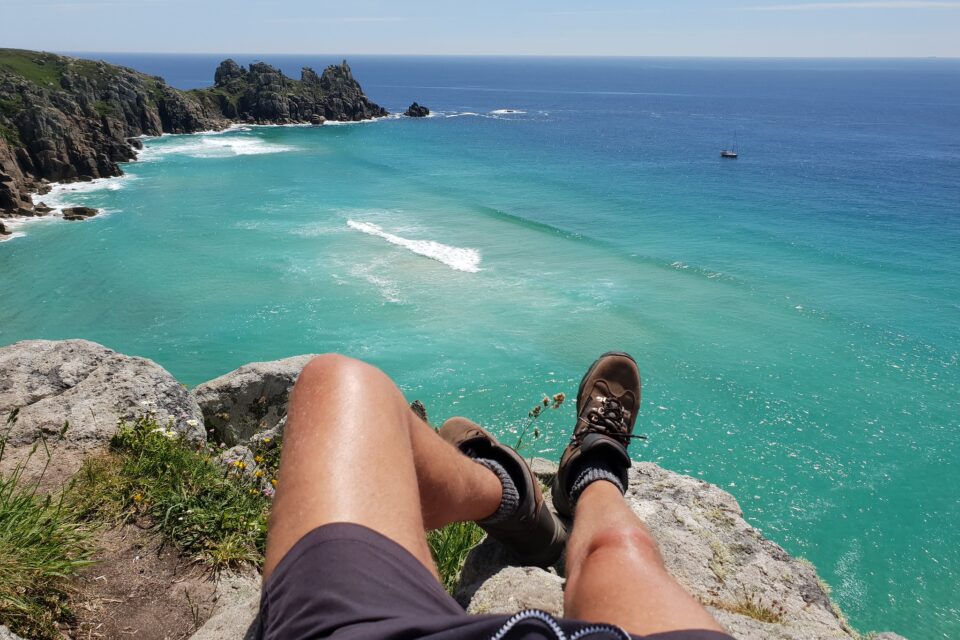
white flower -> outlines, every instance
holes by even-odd
[[[186,420],[185,424],[189,427],[197,427],[199,423],[198,420],[194,419],[188,419],[190,420]]]

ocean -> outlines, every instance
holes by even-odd
[[[241,127],[224,133],[153,138],[124,177],[58,189],[43,200],[101,207],[107,213],[87,222],[42,221],[18,227],[19,236],[0,245],[0,345],[30,338],[84,338],[157,361],[190,386],[252,361],[334,350],[371,361],[393,375],[409,398],[423,400],[433,421],[464,413],[511,441],[543,394],[574,393],[585,367],[605,349],[629,350],[644,374],[643,404],[632,455],[720,485],[737,496],[748,520],[791,553],[813,561],[856,628],[898,631],[913,639],[960,637],[960,118],[960,60],[749,60],[352,57],[348,60],[368,96],[395,113],[416,100],[434,110],[434,117],[321,127]],[[180,89],[209,85],[220,56],[102,55],[104,59],[163,76]],[[569,404],[538,419],[540,435],[523,453],[559,457],[575,418]],[[297,78],[302,64],[321,69],[337,56],[263,56]],[[741,153],[736,161],[718,157],[736,139]]]

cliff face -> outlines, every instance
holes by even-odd
[[[325,120],[356,121],[388,115],[386,110],[369,101],[354,78],[347,62],[327,67],[321,76],[308,66],[302,69],[300,80],[291,79],[275,68],[263,62],[254,63],[245,69],[232,60],[225,60],[216,70],[214,87],[189,93],[203,104],[215,105],[224,116],[233,120],[262,123],[321,123]]]
[[[0,212],[8,214],[35,215],[28,192],[42,189],[41,181],[70,181],[121,175],[117,162],[130,161],[135,155],[129,138],[166,132],[184,132],[207,128],[223,128],[227,123],[221,114],[187,98],[160,79],[104,63],[26,51],[0,50],[0,178]]]
[[[290,79],[266,63],[255,63],[245,70],[230,59],[218,67],[213,88],[184,92],[168,86],[163,79],[106,63],[22,50],[0,49],[0,216],[43,214],[34,209],[29,193],[44,190],[44,181],[63,182],[121,175],[118,163],[135,158],[136,136],[224,129],[230,122],[284,123],[362,120],[385,115],[385,110],[367,99],[346,63],[329,67],[319,76],[311,69],[305,68],[299,81]]]

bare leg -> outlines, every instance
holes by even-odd
[[[573,531],[567,546],[567,587],[565,593],[565,615],[590,622],[604,622],[617,625],[631,633],[640,635],[679,630],[705,630],[724,631],[704,607],[686,592],[667,571],[655,542],[647,529],[627,505],[617,488],[604,480],[591,483],[583,492],[576,505]]]
[[[451,522],[482,519],[497,511],[503,488],[495,475],[444,441],[411,411],[402,394],[386,375],[372,366],[336,354],[314,358],[302,372],[291,395],[275,500],[271,512],[264,573],[265,580],[287,552],[304,534],[324,524],[343,522],[361,524],[399,543],[436,575],[424,533],[425,528],[436,528]]]

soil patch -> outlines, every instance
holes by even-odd
[[[215,582],[210,571],[181,557],[174,548],[162,546],[154,534],[133,524],[103,531],[99,535],[99,549],[95,557],[97,563],[82,571],[76,581],[78,592],[72,604],[76,620],[72,628],[67,631],[70,637],[84,640],[97,638],[151,640],[179,640],[188,638],[211,617],[214,604]]]

